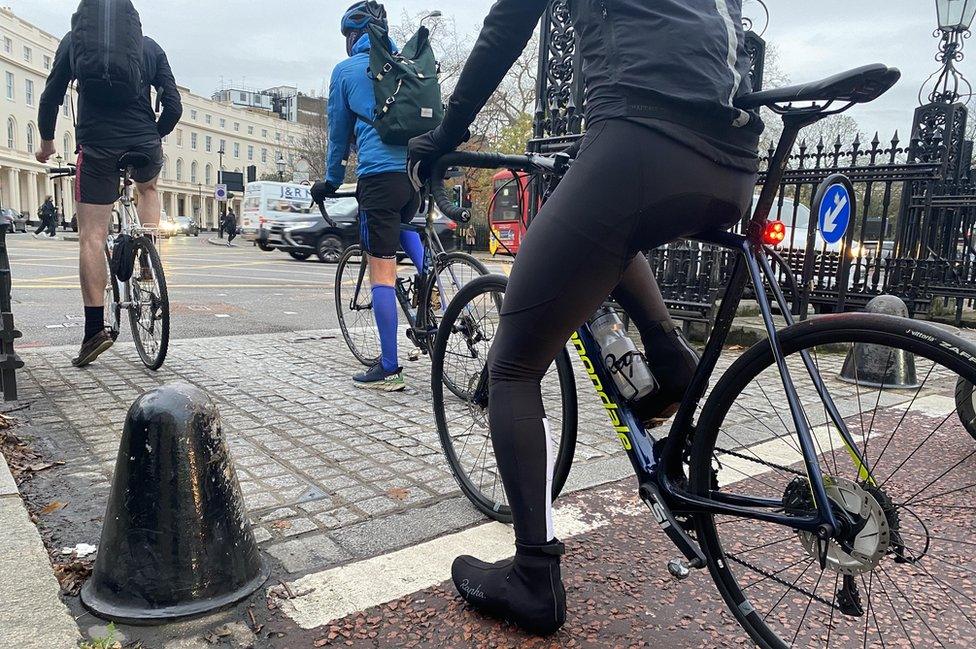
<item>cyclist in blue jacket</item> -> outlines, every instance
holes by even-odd
[[[397,352],[398,308],[395,292],[397,251],[401,246],[422,275],[424,263],[424,248],[418,232],[401,231],[401,223],[409,223],[419,210],[419,199],[406,174],[406,147],[385,144],[371,123],[375,108],[373,82],[368,73],[370,41],[367,29],[371,23],[387,28],[387,14],[382,4],[371,0],[354,3],[343,15],[341,25],[349,58],[335,66],[331,79],[328,110],[329,126],[329,144],[326,179],[313,187],[313,196],[317,201],[335,192],[343,181],[350,152],[355,149],[358,155],[357,176],[357,195],[360,213],[360,238],[364,252],[368,255],[373,309],[380,337],[382,354],[378,364],[352,379],[357,387],[399,392],[405,388]]]

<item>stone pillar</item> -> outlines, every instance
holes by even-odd
[[[38,174],[35,172],[27,172],[27,178],[28,184],[27,189],[28,193],[27,198],[27,206],[26,208],[32,217],[36,218],[36,212],[40,206],[38,196]]]
[[[175,216],[177,211],[176,192],[170,192],[168,195],[168,199],[167,212],[170,216]]]
[[[7,180],[8,202],[6,206],[18,211],[22,210],[20,187],[20,179],[18,169],[7,169]]]
[[[61,181],[63,207],[66,221],[70,223],[71,220],[75,212],[74,179],[68,178]]]

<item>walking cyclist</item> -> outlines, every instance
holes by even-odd
[[[69,83],[77,79],[79,96],[76,132],[78,142],[77,173],[75,181],[80,249],[80,280],[85,309],[85,332],[80,351],[72,363],[78,368],[89,364],[113,345],[113,340],[104,323],[104,302],[107,277],[104,248],[114,204],[119,198],[120,176],[118,161],[125,152],[144,153],[150,163],[134,170],[133,176],[138,194],[138,215],[143,225],[153,226],[159,223],[161,206],[156,183],[164,162],[161,139],[173,131],[182,114],[181,98],[165,53],[155,41],[143,35],[139,16],[130,0],[82,0],[72,19],[72,30],[61,40],[39,106],[38,123],[42,141],[35,158],[45,164],[56,152],[54,140],[59,108],[63,104]],[[151,102],[150,86],[155,88],[163,109],[158,121]]]
[[[586,132],[574,164],[529,229],[512,271],[496,336],[489,357],[490,385],[489,418],[494,450],[514,519],[516,542],[515,559],[489,564],[464,555],[453,562],[453,580],[462,597],[477,609],[508,618],[531,633],[555,632],[565,621],[565,595],[559,567],[564,547],[555,537],[551,514],[552,444],[540,391],[540,379],[572,334],[611,294],[632,316],[662,389],[647,402],[638,404],[644,418],[653,422],[673,412],[690,381],[698,359],[676,332],[647,261],[641,253],[684,236],[737,223],[750,207],[756,178],[758,139],[763,127],[758,115],[734,109],[734,98],[751,90],[741,19],[741,0],[572,0],[571,5],[586,91]],[[432,163],[465,140],[467,129],[530,39],[548,0],[498,0],[493,6],[459,80],[441,127],[410,142],[408,168],[416,187],[426,182]]]
[[[341,25],[349,58],[337,65],[332,74],[329,95],[329,144],[326,179],[312,187],[313,199],[318,202],[338,189],[344,180],[346,163],[353,147],[358,151],[357,194],[360,213],[360,239],[364,253],[368,255],[373,311],[380,338],[382,355],[378,363],[365,372],[352,378],[357,387],[387,391],[402,391],[405,387],[398,359],[398,309],[395,287],[398,248],[402,248],[422,275],[424,267],[424,246],[417,231],[401,231],[401,223],[409,223],[416,215],[419,208],[419,196],[412,186],[406,173],[406,147],[385,144],[368,118],[374,115],[376,104],[372,80],[369,75],[370,24],[380,26],[385,33],[388,29],[387,14],[383,5],[372,0],[354,3],[343,15]]]

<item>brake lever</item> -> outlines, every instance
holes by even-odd
[[[322,216],[329,226],[333,228],[337,228],[339,226],[337,224],[328,214],[323,201],[322,202],[318,202],[313,199],[310,207],[314,206],[318,206],[320,212]]]

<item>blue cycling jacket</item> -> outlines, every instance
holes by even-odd
[[[358,152],[357,174],[360,178],[390,172],[406,172],[407,147],[385,145],[376,130],[362,118],[373,120],[375,101],[373,82],[368,75],[370,42],[368,34],[364,34],[354,46],[352,56],[335,67],[331,80],[328,105],[329,131],[329,144],[326,181],[336,184],[342,184],[345,174],[344,162],[354,144]]]

